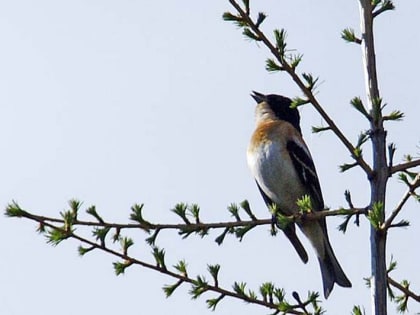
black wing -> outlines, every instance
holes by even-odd
[[[295,169],[302,183],[306,188],[312,200],[314,206],[314,210],[319,211],[324,209],[324,203],[321,190],[320,185],[316,171],[315,166],[312,159],[304,149],[294,141],[291,140],[287,142],[287,149],[292,160]]]

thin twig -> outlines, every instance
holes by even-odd
[[[387,220],[382,224],[381,229],[386,230],[390,227],[391,227],[393,222],[396,217],[400,212],[407,201],[413,194],[415,191],[420,185],[420,173],[417,174],[417,175],[409,186],[409,187],[397,206],[393,211]]]

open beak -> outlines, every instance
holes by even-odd
[[[255,91],[254,92],[253,90],[251,95],[258,104],[262,102],[266,101],[266,97],[265,95]]]

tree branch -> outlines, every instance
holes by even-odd
[[[102,244],[98,244],[78,235],[71,231],[67,237],[75,239],[93,248],[98,249],[102,251],[112,255],[132,264],[138,265],[147,269],[150,269],[177,279],[183,282],[192,284],[196,284],[196,279],[190,277],[186,275],[179,274],[171,271],[166,268],[139,260],[133,257],[123,253],[114,250]],[[276,304],[265,301],[258,299],[251,299],[247,296],[243,296],[235,292],[224,289],[218,286],[208,284],[206,287],[206,291],[211,291],[227,296],[242,300],[248,303],[260,305],[272,309],[277,309],[278,306]],[[50,223],[44,222],[44,225],[52,229],[61,231],[65,233],[69,233],[66,231],[60,227]],[[298,312],[292,312],[289,314],[302,314],[304,313]]]
[[[72,224],[74,226],[87,226],[104,228],[127,229],[156,230],[201,230],[220,229],[250,226],[257,227],[255,226],[272,225],[272,218],[266,219],[257,219],[247,220],[230,221],[211,223],[197,223],[165,224],[158,224],[152,223],[144,224],[134,223],[128,224],[93,221],[88,221],[76,219]],[[351,215],[366,214],[366,208],[351,208],[347,209],[341,208],[340,209],[319,211],[313,212],[298,213],[288,216],[284,216],[287,220],[294,221],[308,220],[309,221],[318,220],[325,217],[341,215]],[[6,215],[13,217],[21,217],[29,219],[42,224],[46,224],[47,222],[54,223],[65,224],[66,221],[63,219],[38,215],[23,210],[19,216],[8,214],[8,210],[6,208]]]
[[[408,190],[406,192],[397,206],[386,221],[382,224],[381,229],[385,230],[386,231],[392,224],[397,215],[399,214],[407,200],[412,196],[415,191],[420,185],[420,173],[417,174],[417,175],[409,186]]]
[[[369,113],[372,118],[370,121],[370,135],[372,146],[373,161],[372,166],[374,176],[369,178],[371,190],[371,196],[370,205],[372,209],[376,208],[381,209],[385,208],[387,181],[389,177],[389,167],[387,163],[386,150],[386,132],[383,126],[382,105],[378,85],[375,50],[373,26],[373,11],[372,0],[359,0],[360,17],[362,40],[361,46],[362,50],[362,56],[365,81],[365,87],[368,105]],[[371,273],[372,277],[371,286],[372,315],[387,315],[387,298],[386,283],[387,279],[386,256],[386,233],[371,224],[370,235],[371,261]],[[385,222],[385,211],[378,211],[377,222]]]
[[[414,160],[403,163],[393,166],[390,170],[390,174],[393,174],[398,172],[407,170],[415,167],[420,166],[420,159],[415,159],[417,160]]]
[[[374,46],[373,25],[372,5],[371,0],[359,0],[360,7],[360,18],[362,34],[362,44],[361,42],[363,56],[364,70],[365,74],[366,92],[370,111],[373,107],[372,101],[379,98],[379,93],[377,76],[376,65],[376,59]]]
[[[394,10],[395,8],[392,2],[393,1],[386,0],[384,2],[383,0],[382,6],[378,9],[373,11],[373,15],[372,13],[373,18],[375,18],[381,14],[385,12],[390,10]]]
[[[133,265],[137,265],[141,267],[161,273],[178,280],[176,284],[165,288],[171,288],[166,293],[168,297],[177,287],[184,283],[190,284],[192,288],[190,292],[194,299],[207,292],[212,292],[218,294],[218,298],[206,300],[208,307],[214,309],[217,303],[225,297],[229,297],[241,300],[248,303],[262,306],[276,311],[272,314],[278,314],[281,308],[283,314],[302,315],[309,315],[305,307],[309,305],[316,305],[317,293],[312,293],[308,295],[308,300],[295,304],[291,304],[286,301],[282,289],[274,288],[274,286],[272,291],[280,292],[276,294],[273,292],[269,293],[269,299],[261,292],[262,298],[258,298],[258,296],[250,290],[245,291],[245,286],[242,284],[235,283],[231,291],[220,286],[217,279],[217,275],[209,270],[215,283],[211,284],[206,281],[204,276],[190,277],[187,272],[174,267],[178,272],[171,271],[165,265],[163,261],[158,261],[155,255],[156,264],[149,263],[143,260],[137,259],[127,253],[128,245],[120,251],[111,248],[107,246],[104,239],[97,242],[88,239],[75,233],[72,227],[67,227],[59,226],[53,223],[63,224],[65,220],[33,215],[25,211],[24,217],[39,222],[42,226],[41,232],[46,233],[52,233],[57,230],[62,236],[60,240],[53,242],[56,245],[63,240],[72,238],[90,247],[83,254],[95,249],[119,258],[124,261],[124,266],[123,271],[119,272],[116,269],[117,274],[124,272],[125,268]],[[73,225],[79,225],[99,227],[139,228],[139,225],[130,224],[124,225],[101,222],[79,221]],[[157,225],[154,227],[173,229],[187,226],[184,224],[178,225]],[[225,226],[240,224],[237,222],[229,222],[212,225],[217,228],[221,224]],[[266,225],[271,220],[263,220]],[[206,225],[208,228],[211,224]],[[131,241],[130,245],[134,245]]]
[[[399,290],[405,295],[415,300],[415,301],[420,302],[420,295],[418,295],[413,292],[388,276],[388,283],[393,286]]]

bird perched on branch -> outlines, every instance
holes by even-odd
[[[264,200],[268,207],[275,206],[282,215],[292,215],[300,211],[297,201],[306,195],[310,197],[313,211],[324,211],[324,203],[318,178],[311,155],[302,137],[300,125],[300,117],[297,108],[291,108],[291,99],[278,95],[264,95],[254,91],[252,96],[258,104],[255,111],[256,127],[251,139],[247,153],[248,164]],[[316,253],[321,268],[325,299],[329,296],[335,283],[343,287],[351,287],[351,283],[344,273],[336,258],[329,241],[325,217],[318,220],[302,220],[298,225],[304,235],[308,238]],[[281,227],[283,231],[294,247],[303,262],[307,264],[308,256],[306,251],[296,234],[294,222]]]

